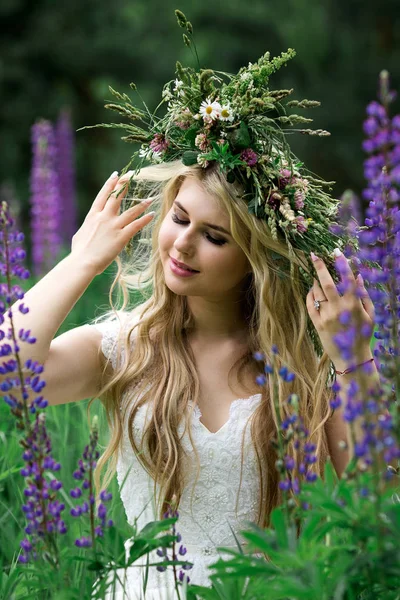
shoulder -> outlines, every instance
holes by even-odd
[[[119,311],[106,314],[92,322],[90,326],[100,332],[102,336],[101,345],[101,349],[104,356],[107,360],[110,360],[114,370],[123,362],[125,351],[124,352],[125,341],[130,330],[134,328],[129,340],[132,346],[135,342],[137,329],[133,327],[138,324],[140,320],[140,315],[138,310],[134,310],[130,312]]]

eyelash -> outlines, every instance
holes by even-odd
[[[211,236],[207,233],[206,232],[207,239],[212,243],[216,245],[220,245],[221,246],[228,242],[225,241],[227,240],[217,239],[216,239]],[[175,213],[173,213],[171,219],[172,217],[173,222],[177,223],[182,225],[188,223],[185,221],[183,221],[179,219]]]

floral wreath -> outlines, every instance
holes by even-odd
[[[323,259],[335,282],[339,279],[334,263],[333,250],[337,248],[358,252],[357,238],[349,236],[337,221],[340,201],[331,197],[325,190],[330,190],[335,182],[327,182],[311,173],[293,153],[286,139],[287,135],[295,132],[312,136],[330,136],[329,132],[319,129],[301,128],[313,120],[297,114],[289,114],[287,108],[306,109],[319,106],[320,102],[309,100],[288,100],[294,89],[271,90],[269,86],[271,76],[296,55],[294,49],[289,49],[273,59],[268,51],[256,62],[240,69],[236,75],[207,69],[186,67],[176,62],[176,77],[164,85],[161,102],[152,114],[144,103],[144,109],[135,107],[128,95],[109,88],[116,101],[104,105],[126,118],[130,123],[107,123],[93,126],[124,129],[123,141],[142,144],[123,171],[124,173],[135,164],[137,173],[146,162],[155,164],[179,159],[187,166],[198,164],[205,169],[217,162],[229,183],[239,182],[245,191],[242,197],[246,202],[250,213],[267,222],[273,240],[286,243],[290,259],[296,256],[302,278],[305,296],[313,282],[313,265],[309,252],[314,251]],[[180,27],[184,29],[183,39],[186,46],[193,50],[198,61],[197,52],[193,39],[193,27],[181,10],[174,11]],[[280,276],[288,276],[288,260],[273,251]],[[165,116],[157,116],[158,109],[166,103],[167,107]],[[294,271],[294,263],[290,260],[290,276]],[[296,254],[296,250],[304,251],[304,256]],[[130,88],[137,90],[136,85],[131,83]]]

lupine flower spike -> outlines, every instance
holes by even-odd
[[[182,539],[181,534],[177,533],[175,523],[172,526],[172,535],[177,536],[177,542],[179,544],[178,555],[176,552],[176,543],[173,541],[172,556],[171,560],[180,560],[188,552],[184,545],[180,543]],[[187,585],[190,581],[190,577],[184,572],[191,569],[193,565],[190,563],[186,563],[182,565],[177,577],[176,570],[176,565],[173,565],[174,576],[176,585],[178,580],[182,583],[186,581]],[[170,505],[163,516],[164,519],[173,518],[179,518],[179,512],[171,507]],[[167,548],[159,548],[156,552],[158,556],[162,557],[165,560],[169,560]],[[166,571],[166,566],[157,566],[157,570],[161,572]]]
[[[73,475],[74,479],[81,482],[81,486],[78,485],[74,488],[70,490],[70,497],[77,499],[87,495],[87,500],[71,509],[70,514],[74,517],[80,517],[86,514],[90,531],[90,535],[85,535],[75,540],[75,545],[79,547],[95,547],[96,537],[103,537],[105,528],[113,525],[112,519],[107,519],[107,508],[105,503],[109,502],[112,498],[112,494],[103,489],[100,493],[100,502],[97,507],[97,512],[95,506],[94,486],[93,477],[99,455],[97,448],[98,440],[98,417],[94,416],[91,429],[89,444],[85,447],[82,458],[78,462],[78,469],[74,471]]]
[[[315,454],[316,446],[309,441],[309,433],[305,427],[299,413],[299,397],[295,394],[290,394],[285,407],[286,418],[281,419],[278,399],[277,384],[277,376],[286,382],[292,382],[295,378],[295,374],[289,371],[287,367],[283,366],[279,369],[277,375],[275,365],[278,348],[273,344],[270,364],[266,359],[265,353],[259,352],[254,353],[254,359],[264,363],[264,373],[256,377],[257,385],[264,386],[267,382],[267,377],[271,377],[273,381],[275,413],[278,425],[277,440],[274,446],[277,453],[276,468],[279,474],[279,488],[283,493],[284,503],[288,518],[297,504],[296,498],[301,493],[301,481],[313,482],[318,478],[312,467],[318,460]]]
[[[61,248],[62,240],[60,232],[61,202],[59,178],[57,171],[57,149],[53,127],[49,121],[42,120],[32,126],[32,143],[33,157],[31,177],[31,219],[33,268],[36,275],[41,275],[51,269],[54,265]]]
[[[54,564],[58,563],[57,534],[66,534],[67,528],[60,515],[66,506],[56,498],[56,493],[62,486],[62,482],[53,477],[49,484],[45,477],[45,471],[58,472],[62,466],[51,457],[52,444],[46,428],[45,414],[41,411],[49,404],[40,393],[45,386],[45,382],[40,376],[43,371],[43,365],[29,359],[22,365],[19,357],[20,343],[34,344],[36,340],[31,334],[30,330],[21,329],[17,332],[14,326],[12,305],[19,300],[18,310],[24,315],[30,310],[23,304],[24,293],[21,287],[13,283],[13,279],[27,280],[30,272],[24,267],[25,251],[18,246],[24,239],[23,234],[14,230],[14,221],[9,212],[7,204],[3,202],[1,207],[0,218],[1,229],[0,234],[0,251],[1,257],[0,270],[6,281],[0,285],[0,324],[4,325],[6,315],[9,320],[10,326],[7,331],[0,330],[0,353],[4,360],[0,366],[0,373],[7,376],[0,386],[4,400],[10,407],[18,429],[24,432],[23,437],[19,442],[24,450],[22,457],[26,464],[19,473],[26,478],[26,487],[23,492],[27,502],[22,507],[28,523],[24,530],[27,535],[20,543],[22,551],[19,557],[20,562],[27,562],[38,557],[41,550],[45,549],[47,558]]]
[[[74,156],[75,152],[74,143],[74,130],[72,125],[70,112],[67,110],[62,110],[57,121],[55,133],[56,133],[57,155],[57,168],[60,192],[62,201],[60,222],[63,242],[69,244],[78,227],[77,220],[77,208],[75,182],[75,173]]]

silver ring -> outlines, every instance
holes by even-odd
[[[320,303],[325,301],[329,301],[327,299],[323,299],[321,300],[314,300],[314,306],[319,312],[320,308]]]

